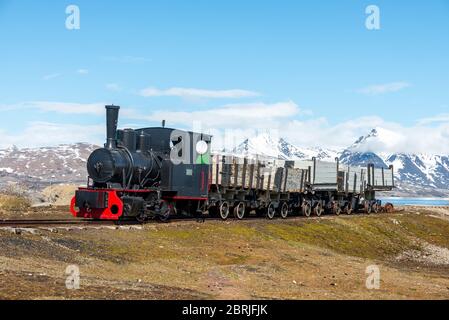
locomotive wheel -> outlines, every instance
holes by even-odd
[[[289,208],[287,203],[285,201],[282,205],[280,212],[280,214],[281,218],[286,219],[288,215],[289,211]]]
[[[304,216],[309,217],[310,217],[311,213],[311,207],[309,203],[304,203],[306,204],[303,204],[302,208],[302,212]]]
[[[245,207],[246,207],[244,202],[240,202],[234,209],[234,215],[237,219],[242,220],[244,218],[245,214]]]
[[[266,217],[271,220],[272,219],[273,219],[275,215],[275,211],[274,204],[272,203],[270,203],[267,208],[266,211]]]
[[[335,215],[339,216],[340,215],[342,210],[341,211],[341,207],[337,204],[339,203],[334,203],[333,206],[332,211]]]
[[[160,208],[160,213],[159,211],[158,217],[160,221],[165,222],[169,220],[170,216],[173,211],[173,205],[165,201],[163,201]]]
[[[221,203],[219,209],[220,216],[222,220],[226,220],[228,218],[229,214],[229,203],[225,201]]]
[[[316,216],[320,217],[322,214],[324,210],[323,211],[322,205],[323,204],[319,203],[315,206],[314,210],[314,214],[315,212]]]

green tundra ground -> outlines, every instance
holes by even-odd
[[[262,299],[430,299],[449,299],[449,210],[411,208],[401,213],[317,218],[308,219],[300,218],[272,221],[251,219],[238,222],[207,221],[203,223],[188,221],[119,228],[110,227],[60,228],[53,230],[36,229],[19,234],[9,229],[0,229],[0,299]],[[66,216],[67,208],[46,208],[11,212],[5,209],[0,213],[0,217],[16,217],[25,214],[27,218]],[[67,290],[65,284],[67,265],[77,265],[80,270],[80,290]],[[371,291],[366,286],[366,267],[376,264],[380,269],[380,289]]]

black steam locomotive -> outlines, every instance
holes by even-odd
[[[77,217],[113,220],[128,218],[142,219],[158,217],[162,219],[166,219],[177,210],[181,213],[194,214],[203,210],[208,200],[208,180],[211,137],[208,135],[166,128],[150,128],[117,130],[118,115],[120,107],[111,105],[106,106],[107,138],[104,148],[95,150],[90,156],[87,162],[87,168],[89,176],[87,187],[78,189],[71,203],[71,213]]]
[[[241,219],[253,212],[271,219],[277,214],[285,219],[289,214],[315,215],[319,216],[324,213],[351,214],[363,208],[367,213],[378,212],[382,204],[375,198],[375,191],[387,191],[394,188],[394,168],[375,168],[372,163],[363,168],[341,164],[337,158],[335,162],[321,161],[315,158],[311,160],[285,161],[274,159],[253,159],[219,154],[211,155],[211,135],[165,128],[165,124],[158,128],[150,128],[117,130],[119,106],[106,106],[107,138],[104,148],[95,150],[87,160],[88,180],[87,187],[78,189],[71,203],[71,212],[76,217],[111,220],[133,219],[142,220],[153,218],[165,220],[174,214],[193,216],[204,214],[219,216],[225,220],[232,212],[236,218]]]

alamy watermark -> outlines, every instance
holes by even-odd
[[[68,265],[65,271],[66,276],[67,275],[65,283],[67,289],[72,290],[76,290],[80,289],[80,270],[78,266],[76,265]]]
[[[172,130],[170,137],[170,159],[172,163],[176,165],[183,164],[206,164],[210,159],[211,154],[226,156],[224,158],[224,164],[233,164],[233,156],[241,146],[242,142],[250,137],[263,136],[268,135],[274,141],[278,141],[280,138],[279,130],[273,128],[269,129],[263,128],[259,130],[255,129],[249,129],[244,131],[232,129],[220,130],[214,130],[214,132],[207,134],[199,133],[204,131],[199,121],[193,122],[192,131]],[[245,149],[244,156],[249,160],[266,160],[270,157],[261,156],[246,152]],[[210,149],[212,145],[211,140],[212,136],[214,140],[214,150]]]
[[[381,26],[380,25],[380,9],[378,6],[374,5],[370,5],[366,7],[365,12],[368,15],[365,21],[365,27],[369,30],[380,30]]]
[[[376,290],[380,289],[380,268],[376,265],[368,265],[365,272],[368,276],[365,283],[367,289],[372,290]]]
[[[79,30],[80,28],[80,10],[78,6],[73,4],[68,6],[67,5],[65,12],[67,15],[65,23],[66,29],[71,30]]]

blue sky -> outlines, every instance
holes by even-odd
[[[73,142],[80,139],[96,142],[103,138],[104,117],[100,106],[106,102],[122,105],[121,125],[138,127],[157,125],[163,116],[172,127],[189,127],[192,120],[201,120],[204,127],[221,130],[230,127],[241,129],[275,127],[289,140],[297,144],[344,145],[377,125],[401,132],[404,136],[423,128],[429,129],[441,143],[449,134],[449,1],[349,1],[81,1],[48,1],[0,0],[0,112],[0,132],[5,138],[2,146],[13,143],[21,146]],[[372,3],[380,8],[381,30],[368,30],[365,26],[365,8]],[[80,10],[80,30],[66,30],[66,6],[76,4]],[[31,143],[27,138],[28,134],[37,137]]]

